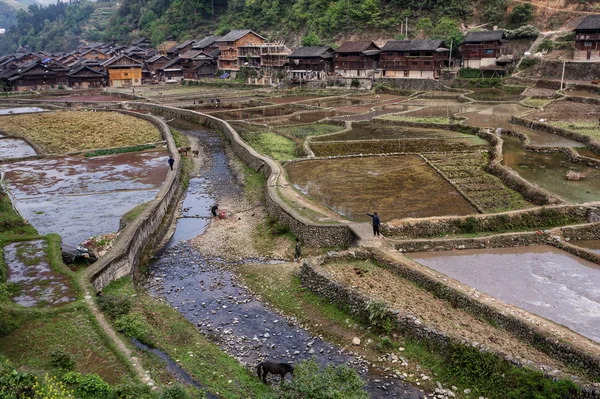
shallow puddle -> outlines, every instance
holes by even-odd
[[[35,151],[28,143],[21,139],[13,138],[0,138],[0,161],[8,159],[21,158],[36,155]]]
[[[564,153],[543,153],[527,152],[522,149],[520,139],[503,135],[504,144],[503,148],[504,156],[504,164],[517,172],[525,179],[549,191],[558,195],[568,201],[576,203],[581,203],[600,200],[600,170],[570,162]],[[565,176],[569,171],[581,174],[582,180],[576,181],[566,180]]]
[[[465,104],[451,104],[447,105],[426,106],[419,109],[410,111],[406,113],[407,116],[416,117],[442,117],[449,118],[453,117],[456,113],[472,112],[481,109],[481,105]]]
[[[118,231],[119,220],[122,215],[137,205],[154,199],[167,174],[166,151],[150,151],[141,153],[130,153],[88,158],[80,157],[50,158],[17,162],[1,165],[0,169],[4,170],[8,188],[16,198],[16,205],[23,215],[41,234],[56,233],[61,235],[66,244],[77,245],[89,237]]]
[[[297,189],[341,215],[350,219],[360,221],[372,220],[366,213],[378,212],[384,222],[407,217],[423,217],[449,215],[464,215],[478,212],[445,180],[420,157],[413,155],[405,156],[372,157],[323,160],[314,160],[291,163],[285,166],[291,182]]]
[[[305,104],[311,105],[323,108],[335,108],[348,107],[372,104],[376,101],[372,100],[363,99],[345,98],[340,99],[325,99],[305,102]]]
[[[572,90],[568,90],[563,93],[568,96],[581,97],[593,98],[600,99],[600,94],[584,91]]]
[[[600,161],[600,154],[596,153],[591,150],[587,148],[575,148],[576,152],[580,155],[586,157],[598,160]]]
[[[41,306],[52,306],[67,303],[76,300],[74,291],[70,288],[70,278],[52,270],[47,255],[47,242],[43,240],[33,240],[7,244],[4,248],[4,260],[8,267],[7,282],[18,287],[11,299],[17,304],[28,307]]]
[[[258,123],[267,123],[274,126],[294,125],[299,124],[306,124],[316,122],[326,118],[330,118],[349,114],[348,112],[344,112],[335,110],[325,110],[321,111],[312,111],[299,113],[285,118],[281,118],[274,120],[265,120],[255,119],[251,122]]]
[[[460,281],[498,299],[549,319],[600,343],[600,266],[550,246],[527,247],[416,253],[410,255],[414,260]]]
[[[291,103],[319,98],[319,96],[305,96],[300,95],[296,96],[292,96],[273,98],[265,98],[264,100],[272,103],[279,104],[284,104]]]

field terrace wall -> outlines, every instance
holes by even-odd
[[[510,230],[518,227],[522,229],[535,229],[548,224],[548,222],[559,218],[566,223],[554,223],[560,225],[582,223],[587,221],[593,206],[573,205],[558,205],[492,214],[477,214],[469,216],[460,216],[434,217],[418,219],[405,219],[398,225],[393,226],[388,223],[381,226],[385,235],[396,237],[438,237],[448,234],[454,234],[467,233],[468,226],[472,226],[472,232],[489,232]]]
[[[124,111],[119,112],[149,121],[158,128],[163,138],[167,143],[168,149],[175,159],[176,170],[168,173],[165,181],[155,198],[134,221],[129,224],[119,235],[111,250],[91,266],[87,271],[94,289],[99,292],[110,283],[121,277],[133,274],[138,264],[144,249],[151,241],[154,234],[163,221],[168,209],[177,198],[181,176],[181,159],[169,128],[165,122],[158,118],[148,115]]]
[[[510,122],[511,124],[515,124],[527,127],[536,130],[558,135],[584,144],[591,150],[600,155],[600,143],[592,137],[562,128],[557,127],[544,123],[530,120],[520,117],[512,116]]]
[[[225,121],[208,115],[193,111],[145,103],[129,103],[128,106],[135,109],[163,115],[170,118],[178,118],[201,124],[220,131],[229,142],[234,153],[248,164],[253,169],[260,172],[267,178],[266,197],[266,206],[268,214],[288,226],[293,234],[300,238],[305,245],[317,247],[346,247],[356,240],[356,236],[347,225],[322,225],[311,222],[300,215],[284,202],[278,193],[277,186],[283,173],[281,167],[274,161],[267,157],[262,156],[240,138],[239,134]]]
[[[554,336],[531,323],[506,313],[495,307],[481,302],[456,288],[449,286],[440,278],[427,274],[413,266],[401,263],[376,250],[361,250],[329,256],[325,256],[305,261],[301,270],[302,285],[319,295],[350,310],[350,312],[365,320],[370,320],[367,305],[372,300],[356,290],[342,285],[329,276],[325,271],[319,270],[319,266],[326,262],[346,259],[373,260],[380,266],[430,292],[437,297],[443,299],[481,319],[507,331],[527,343],[556,359],[585,371],[596,377],[600,376],[600,358],[559,340]],[[402,314],[396,310],[388,308],[386,317],[393,321],[395,329],[406,335],[423,340],[444,351],[451,345],[458,345],[477,348],[482,352],[490,351],[481,345],[464,339],[455,338],[424,325],[414,315]],[[600,398],[600,392],[595,388],[584,387],[570,398]],[[521,365],[517,360],[497,353],[503,359],[517,365]],[[548,375],[548,378],[555,378],[555,375]]]

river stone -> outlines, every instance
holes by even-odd
[[[356,337],[355,336],[352,340],[352,344],[358,346],[362,343],[361,342],[360,338]]]

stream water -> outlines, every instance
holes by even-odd
[[[235,275],[227,268],[228,264],[222,260],[207,258],[197,249],[182,241],[201,234],[207,226],[205,219],[192,219],[189,223],[184,219],[179,219],[174,237],[169,244],[148,267],[150,277],[145,286],[152,295],[163,297],[203,333],[216,342],[228,353],[240,361],[253,364],[265,359],[289,362],[315,357],[320,364],[346,364],[356,369],[365,380],[370,397],[419,398],[419,390],[404,384],[401,380],[372,368],[363,360],[315,336],[281,315],[261,302],[236,281]],[[241,195],[240,187],[235,184],[235,179],[228,164],[221,137],[214,131],[200,130],[192,125],[177,125],[184,133],[198,137],[206,150],[208,167],[200,176],[192,179],[184,206],[190,214],[206,214],[209,204],[223,195]],[[196,223],[195,229],[189,226]]]

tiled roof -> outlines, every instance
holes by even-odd
[[[381,50],[382,52],[389,51],[434,51],[439,48],[443,45],[443,40],[390,40],[385,44]]]
[[[486,42],[502,40],[504,34],[504,30],[496,30],[494,31],[480,31],[468,32],[465,38],[464,43]]]

